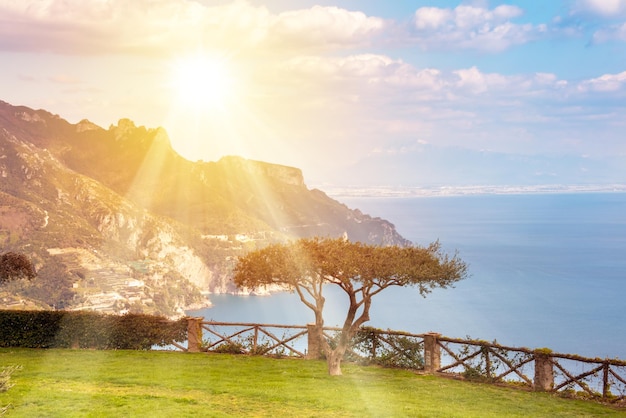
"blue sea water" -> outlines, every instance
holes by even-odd
[[[424,299],[412,288],[391,288],[376,296],[372,305],[370,326],[418,333],[434,331],[450,337],[495,340],[504,345],[534,348],[547,347],[557,352],[594,357],[626,357],[626,193],[576,193],[568,194],[487,195],[473,196],[402,198],[339,198],[349,206],[391,221],[402,235],[421,246],[438,239],[446,250],[459,253],[460,257],[469,263],[471,276],[451,289],[436,289]],[[287,324],[304,324],[313,320],[312,313],[301,304],[295,295],[286,293],[263,297],[240,297],[229,295],[211,295],[212,308],[189,313],[215,320]],[[326,325],[339,325],[347,304],[340,293],[330,292],[327,303]]]

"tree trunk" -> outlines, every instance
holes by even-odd
[[[329,375],[333,376],[337,376],[342,375],[341,366],[341,361],[343,356],[343,352],[339,353],[337,348],[330,351],[327,355],[327,359],[328,371]]]
[[[336,347],[332,350],[329,348],[326,354],[329,375],[334,376],[342,375],[341,366],[341,362],[344,356],[349,344],[351,340],[346,334],[350,334],[344,331],[340,337]]]

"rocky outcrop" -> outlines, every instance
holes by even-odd
[[[220,159],[219,163],[230,168],[232,170],[239,171],[252,177],[265,178],[271,179],[284,184],[299,187],[305,187],[304,179],[301,170],[293,167],[267,163],[259,161],[245,159],[241,157],[233,156],[228,156]]]

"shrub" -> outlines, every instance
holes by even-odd
[[[166,346],[176,341],[181,342],[187,340],[186,327],[186,320],[171,321],[163,317],[140,314],[114,315],[106,315],[92,312],[44,311],[0,311],[0,347],[53,348],[79,348],[147,350],[154,346]]]
[[[392,332],[369,327],[361,327],[351,342],[349,348],[344,356],[344,360],[354,362],[361,364],[375,364],[385,367],[421,370],[424,366],[424,359],[422,354],[423,348],[423,342],[421,337],[417,336],[397,335]],[[339,335],[338,332],[329,342],[330,347],[335,347]]]
[[[212,352],[224,354],[245,354],[246,352],[243,344],[238,342],[226,342],[221,344],[220,344],[213,349]]]

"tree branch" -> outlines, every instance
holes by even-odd
[[[306,297],[302,291],[299,284],[297,284],[294,286],[300,298],[300,299],[307,307],[315,312],[316,310],[316,305],[314,305],[306,299]],[[304,288],[308,291],[307,287]]]

